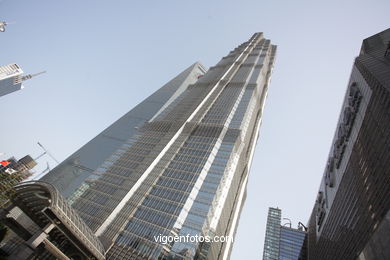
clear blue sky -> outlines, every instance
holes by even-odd
[[[249,38],[254,32],[261,31],[279,47],[259,139],[249,180],[247,200],[242,213],[231,259],[261,259],[268,206],[277,206],[283,210],[283,216],[292,219],[295,226],[298,221],[306,223],[313,205],[330,147],[354,57],[358,54],[362,39],[388,28],[390,24],[390,1],[383,0],[361,1],[279,1],[244,0],[236,1],[168,1],[106,1],[0,0],[0,19],[12,22],[5,33],[0,33],[0,65],[17,62],[29,74],[47,69],[47,74],[25,82],[26,89],[0,98],[1,125],[0,152],[6,152],[0,159],[15,155],[18,159],[27,154],[38,155],[42,152],[35,142],[40,141],[61,161],[72,153],[154,91],[195,61],[200,61],[207,67],[214,65],[232,49]],[[53,168],[56,163],[45,157],[39,166],[44,169],[47,160]]]

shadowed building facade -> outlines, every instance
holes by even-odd
[[[124,116],[88,143],[40,180],[51,184],[64,196],[82,221],[101,242],[105,250],[104,257],[108,259],[229,259],[233,242],[180,241],[167,243],[156,241],[156,236],[225,236],[234,237],[241,210],[245,200],[249,169],[252,161],[273,66],[276,49],[261,33],[256,33],[246,42],[240,45],[207,71],[197,62]],[[100,246],[92,236],[89,245],[97,245],[98,250],[88,249],[100,258]],[[22,195],[19,204],[26,202]],[[56,219],[61,218],[49,215]]]
[[[355,60],[338,124],[314,208],[309,222],[309,259],[346,260],[373,260],[390,259],[390,227],[389,223],[390,195],[390,28],[364,40],[359,55]]]
[[[22,82],[21,78],[23,73],[22,69],[16,64],[10,64],[8,65],[0,66],[0,97],[9,94],[18,90],[22,89]]]

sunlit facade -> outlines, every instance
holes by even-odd
[[[22,81],[21,76],[22,78],[23,70],[16,64],[10,64],[8,65],[0,66],[0,97],[9,94],[18,90],[22,89]]]

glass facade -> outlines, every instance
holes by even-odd
[[[306,247],[305,240],[307,236],[306,232],[293,229],[285,227],[280,227],[280,233],[279,256],[278,260],[299,260],[306,259],[305,256]]]
[[[144,177],[144,181],[139,183],[139,187],[127,198],[127,194],[117,201],[112,200],[103,207],[95,207],[93,215],[83,200],[87,197],[87,193],[74,203],[74,207],[79,210],[90,225],[97,228],[96,232],[104,241],[108,241],[111,246],[107,254],[109,258],[124,258],[134,255],[147,255],[153,258],[198,259],[222,259],[228,257],[225,251],[228,247],[222,243],[204,243],[196,241],[174,242],[164,245],[153,240],[155,235],[172,236],[200,235],[212,237],[216,235],[229,234],[236,226],[229,226],[234,208],[238,201],[235,195],[240,189],[240,179],[247,175],[248,159],[261,114],[266,91],[264,91],[272,66],[275,49],[261,34],[256,34],[251,40],[237,48],[186,90],[171,104],[140,129],[140,135],[136,137],[125,158],[132,161],[127,167],[133,173],[129,176],[133,181],[130,185],[135,185]],[[99,182],[100,187],[95,189],[92,185],[87,191],[89,196],[103,189],[106,181]],[[99,220],[94,219],[96,215],[110,214],[108,212],[118,212],[113,220],[107,215]],[[264,63],[257,64],[261,56],[266,56]],[[250,56],[253,62],[247,63]],[[156,167],[149,168],[154,162]],[[157,157],[149,156],[153,152]],[[262,79],[262,85],[257,84]],[[109,204],[112,208],[107,210]],[[119,159],[114,165],[118,165]],[[225,208],[226,212],[220,209]],[[246,144],[241,143],[246,140]]]
[[[279,258],[280,231],[281,221],[281,210],[276,208],[269,208],[267,220],[266,232],[264,245],[263,256],[263,260],[278,260]]]
[[[260,33],[256,33],[250,39],[233,50],[206,73],[201,64],[195,64],[128,113],[41,179],[54,185],[106,248],[105,257],[109,259],[228,259],[233,240],[216,242],[192,240],[163,243],[156,240],[156,236],[194,236],[199,235],[207,237],[226,236],[233,238],[245,197],[246,185],[256,142],[275,56],[276,48]]]
[[[199,76],[203,76],[206,70],[200,63],[195,63],[174,78],[119,119],[65,160],[58,166],[40,179],[41,180],[55,185],[62,195],[69,199],[71,203],[89,186],[89,182],[97,178],[111,165],[132,145],[139,134],[139,130],[145,122],[147,122],[157,115],[169,105],[178,100],[178,96],[191,84],[195,83]],[[117,175],[125,175],[130,173],[119,172]],[[146,143],[144,147],[149,146]]]

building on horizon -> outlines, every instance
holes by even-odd
[[[390,28],[364,40],[361,49],[359,56],[355,59],[342,108],[314,208],[309,221],[309,235],[308,245],[309,259],[325,260],[381,260],[390,259],[390,112]]]
[[[233,50],[216,65],[208,70],[198,63],[194,64],[149,97],[81,148],[40,180],[16,186],[16,193],[12,200],[14,206],[22,209],[32,221],[31,227],[18,227],[14,230],[23,240],[19,248],[7,250],[10,255],[34,255],[44,259],[68,256],[79,259],[229,259],[233,240],[214,242],[197,240],[173,241],[166,243],[156,240],[156,236],[175,237],[208,237],[212,239],[218,236],[234,237],[246,195],[246,186],[261,123],[276,51],[276,47],[260,33],[256,33],[248,40]],[[9,208],[2,215],[11,218],[13,208]]]
[[[36,73],[38,74],[33,74],[23,75],[23,71],[20,67],[20,66],[15,63],[7,65],[1,66],[0,67],[0,97],[11,93],[20,90],[24,88],[23,84],[23,81],[30,79],[33,77],[43,73],[45,72]]]
[[[263,254],[263,260],[279,260],[279,249],[280,237],[281,215],[281,210],[277,208],[274,208],[270,207],[268,211],[267,222],[266,227],[266,231],[264,243]]]
[[[21,76],[23,73],[22,69],[16,64],[10,64],[8,65],[0,66],[0,97],[9,94],[18,90],[22,89],[22,83]]]
[[[307,260],[307,235],[306,228],[299,222],[297,229],[291,227],[291,221],[288,226],[282,224],[282,213],[280,208],[274,208],[270,207],[268,212],[266,230],[263,252],[263,260]]]
[[[0,161],[0,208],[4,206],[8,202],[10,194],[12,187],[21,182],[25,180],[32,175],[31,171],[37,164],[35,160],[29,155],[27,155],[22,158],[18,160],[14,157],[8,158],[10,159]]]
[[[14,213],[12,218],[3,217],[2,213],[3,213],[2,209],[7,207],[11,204],[10,200],[15,192],[14,186],[26,180],[33,175],[33,168],[38,164],[30,155],[26,155],[18,160],[14,157],[11,157],[5,160],[0,160],[0,248],[3,243],[3,240],[8,242],[6,243],[11,246],[11,248],[16,238],[17,239],[17,243],[22,242],[12,235],[10,235],[11,231],[6,227],[12,225],[17,221],[12,220],[16,218],[18,222],[26,223],[23,216],[21,216],[21,210],[17,211],[13,210],[12,213]],[[0,249],[0,259],[7,259],[8,254],[4,250]]]

